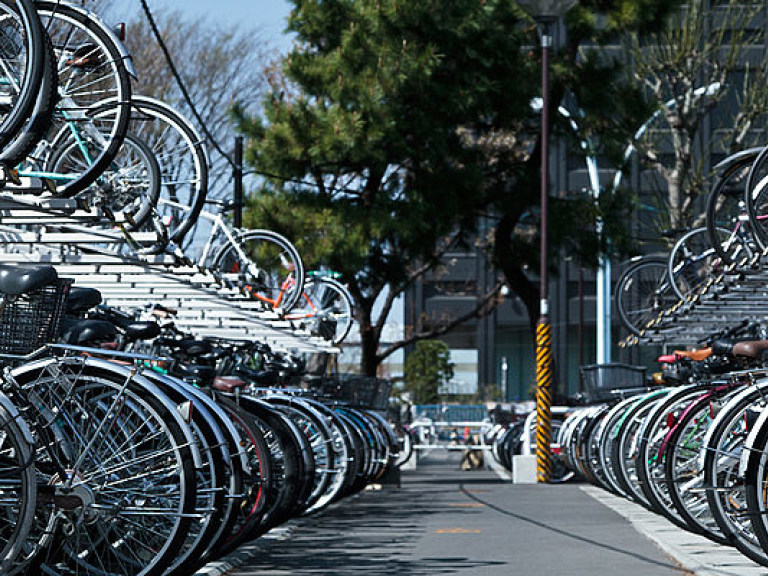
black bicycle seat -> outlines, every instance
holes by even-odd
[[[62,339],[65,343],[80,346],[96,346],[104,342],[113,341],[117,335],[116,327],[108,321],[88,319],[65,319]]]
[[[132,321],[134,322],[120,324],[119,326],[123,331],[127,337],[133,340],[146,340],[154,338],[160,334],[161,330],[158,324],[152,321]]]
[[[99,305],[102,301],[101,293],[98,289],[83,287],[71,287],[66,304],[66,313],[73,315],[81,314]]]
[[[58,275],[55,269],[51,266],[44,265],[40,266],[30,266],[0,265],[0,293],[10,296],[16,296],[34,291],[54,283],[58,280]]]

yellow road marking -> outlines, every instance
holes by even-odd
[[[437,534],[471,534],[480,533],[483,531],[476,529],[470,529],[458,527],[454,528],[449,528],[439,529],[434,532]]]

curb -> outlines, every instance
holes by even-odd
[[[275,543],[289,539],[300,525],[300,520],[291,520],[282,525],[275,528],[252,542],[244,544],[228,555],[215,561],[210,562],[196,572],[191,576],[222,576],[243,565],[250,560],[257,556],[258,552],[263,552]]]
[[[705,537],[687,531],[675,525],[665,518],[650,511],[636,503],[609,493],[602,489],[592,486],[582,486],[580,489],[599,502],[627,519],[637,531],[647,537],[685,569],[696,576],[766,576],[768,569],[752,561],[734,548],[718,544]]]

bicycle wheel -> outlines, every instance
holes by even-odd
[[[716,169],[720,168],[718,177],[708,198],[706,226],[710,243],[726,265],[739,261],[745,257],[751,257],[756,245],[749,230],[748,222],[744,221],[747,211],[745,198],[747,177],[758,151],[754,150],[737,153],[720,163]],[[722,230],[729,231],[726,236]]]
[[[334,465],[336,461],[334,452],[332,439],[333,433],[325,418],[303,400],[285,395],[270,395],[264,396],[264,400],[277,408],[289,417],[305,436],[309,442],[314,461],[314,475],[311,482],[311,490],[306,502],[306,512],[312,510],[326,492],[335,472]]]
[[[745,199],[750,224],[754,239],[761,250],[765,250],[768,245],[768,147],[766,147],[756,157],[750,169],[747,179],[745,190]]]
[[[37,100],[46,60],[45,35],[35,3],[31,0],[0,0],[0,148],[4,147],[17,137],[32,112]]]
[[[37,490],[35,473],[33,446],[34,440],[26,424],[19,415],[18,411],[4,395],[0,401],[0,574],[16,574],[25,567],[21,557],[33,527]]]
[[[46,499],[38,508],[40,542],[44,545],[31,564],[35,573],[54,575],[89,574],[104,576],[155,576],[163,573],[186,538],[194,510],[196,491],[194,467],[200,459],[191,453],[192,434],[178,415],[176,406],[157,388],[125,367],[81,358],[45,360],[21,367],[11,374],[13,401],[21,404],[32,418],[31,426],[38,439],[36,457],[42,497]]]
[[[296,304],[285,317],[299,327],[309,330],[313,335],[317,335],[336,345],[340,344],[350,332],[354,320],[352,300],[346,288],[338,281],[320,276],[315,276],[307,280],[304,284],[304,288]]]
[[[7,166],[15,166],[22,162],[44,139],[51,127],[53,116],[58,98],[58,73],[56,56],[50,39],[46,34],[45,39],[45,46],[46,54],[44,70],[40,80],[39,91],[33,108],[29,117],[23,127],[6,146],[0,150],[0,163]],[[41,145],[41,150],[47,150],[46,145]]]
[[[628,398],[615,405],[602,420],[595,432],[595,441],[597,445],[597,461],[595,465],[599,467],[610,491],[617,495],[627,497],[629,496],[620,486],[616,477],[617,463],[612,461],[613,453],[613,445],[617,441],[619,428],[623,423],[627,413],[637,401],[635,398]]]
[[[250,473],[244,480],[244,493],[241,497],[238,518],[228,537],[218,548],[217,554],[227,554],[245,542],[253,538],[270,504],[272,468],[271,456],[263,434],[255,418],[231,399],[221,394],[216,394],[216,401],[227,414],[242,436],[244,443],[242,448],[246,453],[250,466]]]
[[[671,283],[673,290],[680,300],[686,300],[699,292],[712,275],[723,270],[725,264],[718,254],[710,240],[708,231],[706,227],[700,227],[686,233],[677,241],[670,252],[668,260],[668,277],[674,279]],[[723,242],[730,236],[729,230],[720,228],[716,230]],[[733,247],[733,254],[740,252],[744,245]]]
[[[270,504],[258,529],[251,536],[257,536],[282,523],[296,513],[301,489],[301,482],[305,480],[300,444],[287,417],[263,401],[246,396],[240,396],[237,401],[239,405],[255,418],[264,435],[272,460],[272,480],[269,498]]]
[[[284,236],[268,230],[248,230],[237,236],[236,243],[228,242],[222,246],[213,259],[213,268],[225,274],[232,274],[245,283],[247,292],[255,299],[262,302],[270,308],[283,313],[292,310],[299,300],[305,281],[305,269],[300,256],[294,245]]]
[[[751,559],[768,567],[768,555],[762,547],[750,521],[750,509],[748,505],[745,481],[739,466],[744,444],[751,427],[765,406],[766,382],[759,382],[757,387],[751,386],[731,394],[708,429],[704,445],[703,458],[704,484],[707,488],[706,495],[711,512],[721,532],[728,542]]]
[[[57,192],[64,197],[72,197],[97,181],[115,157],[123,142],[131,114],[131,79],[126,63],[130,58],[113,32],[90,11],[55,1],[38,0],[37,5],[43,26],[51,40],[58,60],[59,99],[50,133],[50,154],[43,164],[43,170],[57,175]],[[89,112],[92,106],[110,100],[111,113],[97,117]],[[70,149],[69,143],[76,143],[79,154],[62,157],[62,151]]]
[[[680,519],[675,512],[674,505],[669,494],[670,490],[668,485],[664,467],[665,449],[671,429],[675,426],[681,416],[693,401],[705,394],[709,387],[705,384],[691,384],[678,389],[671,393],[650,412],[643,426],[638,433],[639,439],[636,460],[636,468],[639,484],[646,500],[646,507],[666,516],[674,523]]]
[[[180,246],[195,222],[204,205],[208,189],[208,159],[202,139],[191,123],[172,107],[158,100],[134,94],[131,99],[131,116],[127,131],[149,146],[159,164],[161,177],[159,197],[151,217],[168,230],[168,239]],[[112,100],[93,105],[88,114],[98,118],[111,117],[114,113]],[[154,225],[145,224],[146,229],[154,232]]]
[[[717,401],[716,392],[704,396],[696,401],[679,420],[669,436],[664,457],[666,484],[669,488],[669,496],[679,517],[685,522],[689,531],[702,534],[719,544],[727,544],[727,541],[720,531],[712,515],[707,501],[703,473],[701,466],[701,456],[705,434],[714,417],[713,403]]]
[[[640,335],[643,329],[662,312],[678,302],[680,298],[676,295],[669,278],[667,260],[661,258],[647,257],[631,265],[620,277],[615,288],[614,297],[619,317],[627,329],[633,334]]]
[[[196,469],[197,499],[195,505],[195,513],[185,540],[176,553],[168,572],[184,574],[193,572],[195,568],[217,543],[216,537],[222,524],[228,523],[230,519],[227,515],[231,511],[226,504],[227,497],[233,497],[236,493],[232,492],[231,477],[233,473],[233,460],[227,446],[226,438],[213,412],[208,409],[216,406],[195,388],[180,380],[153,372],[147,376],[180,407],[189,406],[189,415],[187,419],[201,459],[200,464]]]
[[[100,187],[104,194],[103,206],[112,213],[122,212],[126,217],[128,231],[139,230],[145,224],[155,208],[160,195],[161,181],[160,167],[154,154],[147,144],[132,134],[126,134],[122,146],[100,178]],[[58,152],[60,160],[65,160],[68,166],[81,166],[83,170],[87,168],[87,164],[80,154],[81,150],[78,141],[68,141],[64,149]],[[60,167],[55,164],[54,171]]]
[[[651,392],[641,396],[626,413],[624,420],[618,428],[616,441],[612,445],[612,458],[616,480],[623,492],[629,495],[631,499],[645,506],[648,504],[638,482],[636,457],[638,445],[638,436],[647,416],[659,402],[661,402],[671,390],[665,389]]]

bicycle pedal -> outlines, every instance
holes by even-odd
[[[52,194],[56,194],[57,190],[57,185],[52,179],[48,178],[42,178],[41,180],[43,191],[48,192]]]
[[[6,183],[10,183],[17,186],[21,186],[22,182],[19,174],[19,170],[14,169],[3,168],[3,178]]]

